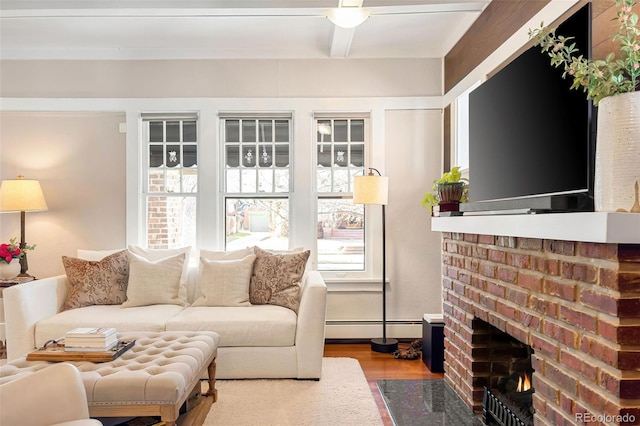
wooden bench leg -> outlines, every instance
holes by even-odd
[[[217,389],[215,388],[215,384],[216,378],[215,380],[216,368],[216,359],[214,358],[211,363],[207,368],[208,372],[208,380],[209,388],[205,396],[212,396],[212,402],[217,402]]]

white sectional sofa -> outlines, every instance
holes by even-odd
[[[49,340],[61,337],[67,331],[77,327],[114,327],[119,331],[216,331],[221,337],[218,352],[216,377],[222,379],[245,378],[280,378],[319,379],[321,375],[326,311],[326,286],[319,272],[306,270],[303,275],[298,313],[286,307],[268,304],[239,307],[217,306],[184,306],[164,304],[123,308],[119,305],[95,305],[62,311],[68,289],[67,275],[37,280],[5,289],[3,295],[6,325],[7,353],[9,361],[24,355]],[[189,302],[193,303],[199,268],[191,265],[187,282]]]

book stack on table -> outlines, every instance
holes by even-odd
[[[110,350],[118,344],[115,328],[77,328],[70,331],[65,334],[65,351],[78,352],[102,352]]]

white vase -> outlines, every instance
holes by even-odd
[[[8,264],[3,261],[0,262],[0,279],[8,280],[16,277],[20,274],[21,270],[21,266],[19,260],[20,259],[15,258]]]
[[[608,97],[601,100],[598,107],[596,158],[595,172],[594,199],[596,211],[611,212],[619,211],[636,212],[640,209],[640,202],[636,185],[640,185],[640,92],[631,92]]]

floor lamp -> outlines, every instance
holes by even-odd
[[[372,338],[371,345],[372,351],[383,353],[392,353],[398,349],[398,339],[386,338],[386,257],[385,248],[386,244],[385,227],[385,207],[388,202],[388,177],[383,177],[377,169],[373,168],[369,168],[369,173],[365,176],[355,176],[354,181],[353,202],[360,204],[382,205],[382,293],[383,301],[382,305],[383,309],[382,315],[383,333],[383,338]],[[377,172],[377,176],[373,173]]]
[[[29,277],[28,271],[27,253],[23,250],[26,246],[25,235],[25,212],[46,211],[48,209],[39,181],[35,180],[25,180],[23,176],[18,176],[18,178],[13,180],[3,180],[0,186],[0,212],[20,212],[21,216],[21,234],[20,247],[24,254],[20,259],[21,271],[18,277]]]

